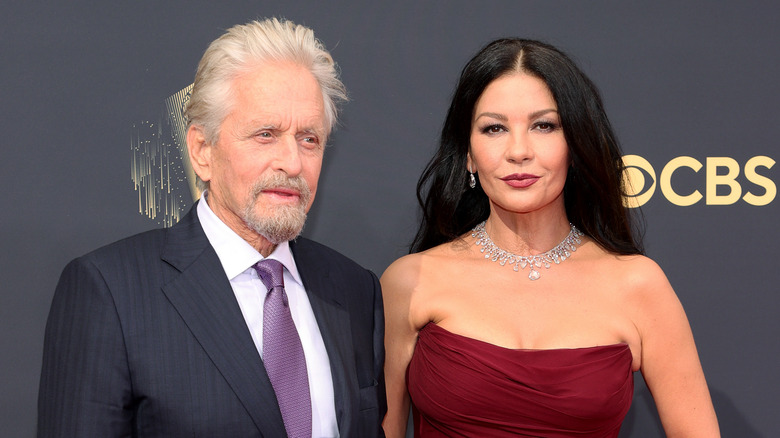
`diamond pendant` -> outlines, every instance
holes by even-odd
[[[532,268],[530,272],[529,273],[528,278],[531,280],[538,280],[540,277],[540,272]]]

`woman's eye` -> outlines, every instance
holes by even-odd
[[[557,123],[541,121],[543,122],[537,122],[533,128],[537,129],[541,131],[548,132],[556,130],[558,127]]]
[[[494,134],[499,133],[505,131],[505,128],[501,125],[496,124],[492,125],[489,125],[481,129],[482,133],[489,134]]]

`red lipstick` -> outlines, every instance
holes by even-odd
[[[531,174],[524,173],[522,174],[513,174],[500,178],[502,180],[506,182],[510,186],[516,188],[525,188],[529,187],[541,178],[539,176]]]

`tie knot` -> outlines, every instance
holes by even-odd
[[[266,287],[269,291],[276,287],[284,287],[283,272],[283,265],[279,261],[271,259],[263,259],[253,266],[258,275]]]

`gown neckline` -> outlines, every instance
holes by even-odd
[[[485,341],[452,332],[432,321],[430,321],[420,329],[419,334],[430,327],[447,335],[455,337],[463,340],[481,345],[485,345],[497,349],[513,352],[539,353],[550,352],[575,351],[584,351],[598,349],[626,348],[630,350],[628,343],[622,342],[602,345],[582,347],[540,349],[520,348],[517,349],[505,347]]]

